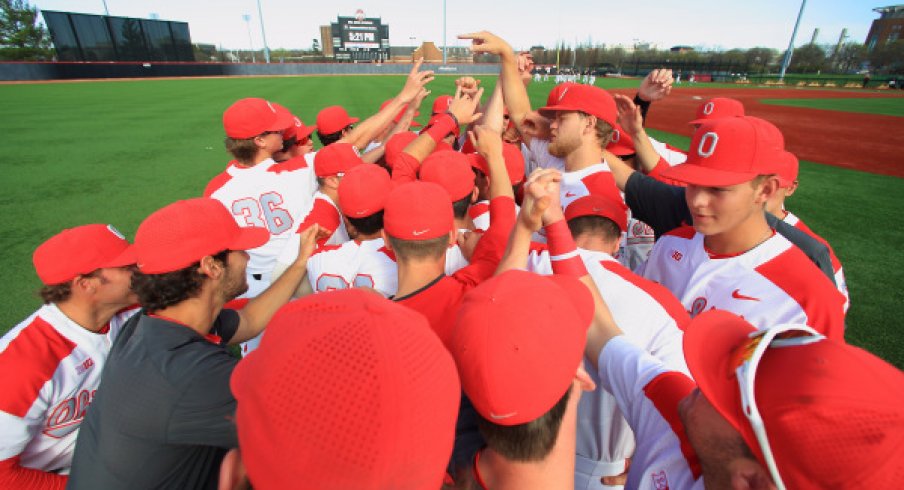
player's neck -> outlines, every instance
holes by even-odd
[[[732,229],[722,233],[704,236],[704,248],[711,254],[720,255],[737,255],[742,254],[760,245],[773,235],[773,231],[769,226],[763,214],[755,212],[748,220]]]
[[[152,312],[154,315],[174,321],[188,327],[202,335],[210,333],[213,323],[223,306],[222,300],[218,300],[210,287],[206,284],[198,296],[184,300],[176,304],[163,309]]]
[[[611,256],[618,250],[619,245],[618,240],[608,240],[594,233],[583,233],[575,237],[575,243],[578,248],[591,251],[605,253]]]
[[[318,190],[323,194],[330,198],[331,201],[338,206],[338,189],[327,185],[321,185]]]
[[[555,445],[549,454],[542,461],[523,462],[511,461],[489,448],[484,449],[478,463],[478,468],[482,479],[488,487],[495,490],[536,489],[574,489],[574,480],[576,432],[576,401],[573,407],[569,406],[563,418]],[[576,399],[581,393],[574,393]]]
[[[129,305],[126,304],[96,305],[91,305],[86,302],[72,298],[55,304],[62,313],[71,320],[83,328],[91,332],[98,332],[107,324],[116,312]]]
[[[272,155],[270,153],[262,152],[258,152],[251,160],[243,161],[237,161],[238,164],[243,167],[253,167],[267,160],[272,159]]]
[[[433,259],[422,260],[398,261],[398,288],[396,294],[396,298],[407,296],[421,289],[445,273],[445,256],[440,260],[431,260]]]
[[[572,172],[582,170],[593,165],[600,164],[603,160],[603,150],[594,142],[586,142],[567,155],[564,160],[565,164],[565,171]]]

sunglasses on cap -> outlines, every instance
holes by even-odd
[[[778,490],[785,490],[786,488],[781,479],[768,438],[762,417],[757,406],[754,393],[756,371],[766,350],[771,347],[777,348],[804,345],[824,340],[826,337],[807,326],[788,324],[751,332],[748,342],[740,351],[740,356],[735,373],[739,384],[743,412],[750,424],[766,461],[767,466]]]

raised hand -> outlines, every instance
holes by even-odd
[[[502,141],[501,134],[485,125],[477,125],[468,133],[471,141],[478,153],[485,158],[489,158],[488,155],[502,155]]]
[[[640,107],[636,106],[631,98],[621,94],[614,94],[618,115],[617,121],[626,132],[633,136],[643,131],[643,115]]]
[[[458,87],[448,110],[457,120],[460,125],[467,125],[479,119],[483,114],[475,112],[478,106],[484,90],[483,88],[479,88],[476,93],[471,96],[464,94],[462,88]]]
[[[457,88],[461,88],[463,94],[468,96],[472,96],[476,94],[479,88],[481,81],[472,77],[468,76],[463,76],[456,80],[455,84]]]
[[[414,64],[407,77],[406,82],[399,94],[398,99],[407,104],[416,98],[419,93],[428,83],[434,79],[434,72],[429,70],[425,71],[419,71],[423,62],[423,58],[419,58]]]
[[[671,69],[654,69],[643,80],[638,90],[638,94],[642,100],[650,102],[663,99],[670,93],[673,81]]]
[[[514,54],[510,45],[501,38],[487,31],[479,31],[481,32],[462,34],[457,37],[460,39],[471,39],[471,51],[475,53],[487,53],[501,56]]]

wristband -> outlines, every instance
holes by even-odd
[[[562,275],[568,275],[576,277],[581,277],[588,274],[587,270],[579,254],[575,242],[564,218],[543,228],[546,232],[552,268],[554,273]]]
[[[437,144],[445,137],[454,131],[457,123],[454,116],[448,112],[443,115],[448,115],[448,118],[444,117],[438,119],[430,128],[426,130],[427,133]]]

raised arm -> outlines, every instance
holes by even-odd
[[[620,94],[614,95],[618,112],[618,121],[622,128],[630,135],[634,142],[635,150],[635,160],[644,173],[651,173],[661,159],[659,154],[653,147],[648,136],[643,127],[643,118],[640,107],[634,104],[632,100],[625,96]],[[627,175],[623,180],[627,182]],[[623,185],[619,185],[620,189],[623,189]]]
[[[391,123],[394,118],[404,107],[415,99],[419,93],[434,77],[434,71],[419,71],[424,59],[419,59],[413,66],[402,89],[394,99],[376,114],[361,122],[344,137],[340,141],[352,144],[358,148],[363,148]]]

